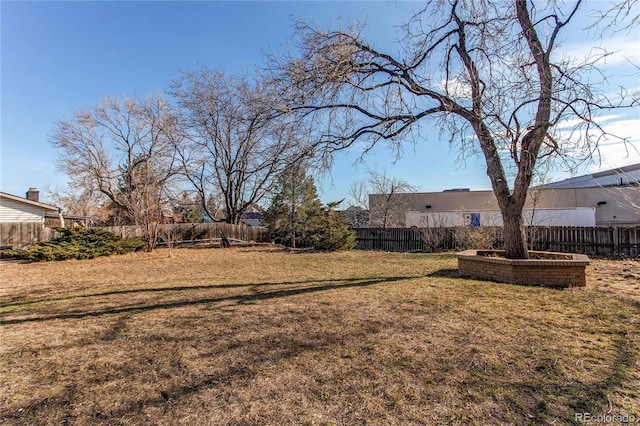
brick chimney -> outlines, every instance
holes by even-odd
[[[32,187],[27,191],[26,195],[26,199],[31,200],[29,201],[39,202],[39,192],[37,188]]]

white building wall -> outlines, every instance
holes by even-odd
[[[11,222],[27,222],[44,223],[44,210],[39,207],[16,201],[4,197],[0,197],[0,222],[4,223]]]
[[[593,207],[576,207],[578,208],[560,209],[524,209],[523,214],[526,226],[565,226],[592,227],[596,227],[596,209]]]
[[[501,213],[497,210],[470,210],[465,211],[422,212],[416,211],[406,212],[406,227],[443,227],[466,226],[503,226]],[[569,226],[596,227],[596,219],[595,208],[571,208],[569,209],[525,209],[523,215],[527,226]]]
[[[542,218],[537,214],[533,221],[541,226],[548,225],[553,217],[556,226],[619,226],[640,224],[640,186],[619,187],[531,190],[524,211],[525,218],[530,217],[531,211],[547,212]],[[492,191],[471,191],[465,192],[417,193],[399,195],[398,208],[391,212],[396,227],[421,226],[416,223],[423,219],[415,219],[418,212],[432,223],[445,220],[462,224],[463,219],[458,217],[465,213],[485,212],[486,219],[481,221],[482,226],[494,221],[496,226],[501,226],[502,222],[498,210],[497,201]],[[375,222],[385,200],[384,196],[373,194],[369,196],[371,221]],[[590,224],[590,213],[573,213],[561,212],[584,209],[590,212],[595,212],[595,225],[584,225],[583,215],[588,215]],[[489,211],[496,213],[490,215]]]

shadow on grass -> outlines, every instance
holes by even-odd
[[[155,292],[230,288],[245,287],[252,288],[268,286],[305,284],[314,283],[322,283],[323,285],[299,288],[283,289],[268,291],[256,291],[250,294],[244,294],[220,297],[204,298],[146,305],[80,312],[75,312],[33,317],[0,320],[0,325],[6,325],[37,322],[64,319],[77,319],[125,313],[136,313],[164,309],[169,309],[225,302],[236,302],[240,304],[285,297],[301,295],[330,290],[363,287],[419,278],[415,276],[405,276],[403,277],[389,277],[369,279],[360,279],[356,278],[343,280],[309,280],[297,282],[265,283],[218,285],[210,285],[183,287],[171,287],[159,289],[151,289],[129,290],[109,292],[85,296],[76,296],[86,298],[117,294],[123,294],[141,292]]]
[[[248,386],[255,377],[261,374],[264,366],[271,366],[294,359],[305,352],[320,352],[333,345],[342,344],[347,340],[362,336],[335,336],[334,334],[323,331],[313,335],[313,339],[298,338],[279,335],[277,340],[270,341],[269,347],[265,351],[265,341],[262,336],[241,341],[236,349],[241,355],[234,363],[211,373],[194,376],[189,375],[179,384],[167,384],[159,386],[148,393],[132,395],[122,400],[117,408],[103,410],[97,405],[88,419],[103,421],[108,420],[121,420],[138,416],[146,409],[153,407],[163,408],[165,412],[171,409],[172,404],[208,389]],[[76,384],[69,384],[55,394],[31,403],[23,409],[4,413],[0,408],[0,420],[33,420],[28,424],[45,424],[36,420],[39,413],[67,413],[60,423],[65,424],[75,417],[71,409],[79,398]],[[82,420],[87,418],[83,417],[74,420]],[[203,357],[211,356],[206,353]],[[134,424],[142,424],[135,421]]]
[[[152,293],[175,292],[201,290],[230,289],[248,287],[255,287],[291,285],[296,285],[313,283],[334,282],[338,281],[343,282],[354,282],[363,280],[366,278],[348,278],[339,280],[332,279],[316,280],[309,280],[278,282],[249,283],[229,284],[212,284],[189,286],[177,286],[150,288],[143,288],[108,291],[97,293],[74,295],[12,302],[0,305],[0,308],[4,308],[16,306],[27,306],[36,304],[60,301],[88,298],[117,295],[144,293]]]
[[[440,269],[435,271],[428,274],[427,275],[428,277],[443,278],[460,278],[458,269],[456,268],[454,269]]]
[[[638,359],[637,347],[625,332],[619,332],[619,335],[615,342],[615,350],[616,356],[613,364],[606,379],[593,383],[589,386],[578,387],[574,386],[566,390],[565,394],[574,396],[573,401],[570,406],[575,410],[575,413],[594,413],[603,414],[607,412],[611,403],[607,395],[613,390],[621,388],[623,383],[628,377],[628,369],[634,369]],[[576,420],[574,424],[579,424]],[[633,413],[637,415],[640,413]]]
[[[529,424],[550,424],[557,423],[559,418],[562,424],[579,425],[585,423],[578,420],[580,414],[590,413],[594,415],[602,415],[609,412],[614,408],[609,397],[613,393],[617,393],[624,389],[625,382],[629,379],[629,374],[636,371],[638,358],[637,348],[624,332],[620,332],[614,343],[615,358],[606,373],[598,380],[580,380],[570,379],[557,368],[553,359],[549,359],[538,366],[533,376],[523,376],[523,381],[515,380],[503,382],[496,378],[495,382],[499,384],[499,388],[510,391],[504,399],[509,409],[516,413],[522,418],[529,418]],[[567,402],[558,404],[558,400],[564,400]],[[637,416],[639,414],[631,412],[630,414]],[[619,409],[624,407],[614,406]]]
[[[148,394],[123,393],[121,403],[112,409],[95,406],[90,417],[75,414],[72,409],[84,402],[80,385],[70,384],[58,393],[33,402],[22,411],[0,412],[0,419],[24,422],[41,411],[59,413],[62,421],[113,422],[130,420],[141,425],[150,408],[159,416],[166,414],[170,420],[178,401],[188,405],[201,391],[221,406],[237,397],[239,392],[252,386],[254,380],[279,365],[285,365],[305,353],[311,352],[330,361],[340,354],[331,348],[349,346],[355,359],[343,363],[351,377],[361,377],[358,389],[341,387],[347,379],[332,376],[313,378],[314,370],[303,370],[310,383],[297,388],[310,400],[321,400],[323,405],[338,413],[345,407],[338,404],[347,399],[346,405],[355,405],[370,397],[373,406],[386,404],[384,392],[371,396],[377,391],[398,385],[375,372],[391,369],[415,378],[415,383],[425,389],[424,399],[437,401],[443,398],[442,387],[434,386],[433,392],[426,383],[447,383],[446,397],[456,399],[469,408],[499,401],[500,410],[485,413],[486,418],[476,417],[472,424],[578,424],[574,414],[588,412],[600,415],[608,409],[609,395],[620,390],[637,367],[637,340],[631,327],[615,331],[613,351],[616,355],[607,369],[594,380],[573,377],[557,364],[555,355],[542,337],[532,342],[538,345],[532,354],[523,353],[535,366],[531,369],[497,362],[498,369],[487,369],[481,364],[474,365],[475,352],[453,364],[449,358],[432,357],[433,364],[425,369],[421,363],[420,352],[406,351],[395,356],[392,363],[383,357],[373,357],[380,330],[371,327],[371,321],[364,321],[352,330],[347,327],[334,331],[321,327],[294,335],[281,334],[276,323],[264,323],[265,334],[241,336],[231,332],[232,341],[198,354],[198,360],[214,357],[219,351],[236,351],[238,358],[215,369],[191,371],[182,366],[175,367],[180,379],[148,388]],[[265,289],[256,294],[246,294],[96,311],[27,319],[16,322],[44,321],[51,319],[80,318],[121,313],[132,313],[233,301],[239,304],[345,288],[363,287],[413,279],[417,277],[392,277],[252,284],[229,284],[230,288]],[[344,423],[365,423],[384,424],[383,418],[399,424],[413,423],[400,409],[386,417],[380,417],[380,412],[364,412],[360,418],[347,411],[342,414]],[[588,324],[588,328],[601,325],[594,334],[619,321],[618,317],[608,315]],[[223,288],[217,284],[148,290],[153,292]],[[438,424],[455,423],[464,408],[451,407],[451,416],[438,419]],[[457,279],[456,269],[441,269],[428,276]],[[447,330],[450,341],[462,341],[470,329],[457,330]],[[398,401],[408,405],[407,412],[420,409],[409,395],[401,394]],[[301,288],[288,288],[268,291],[267,285],[294,285],[317,284]],[[256,418],[243,419],[234,418],[227,424],[256,424]],[[117,333],[126,318],[118,318],[110,332]],[[276,413],[270,423],[293,421]],[[502,375],[500,368],[520,370],[512,374]],[[461,378],[447,378],[449,371],[461,374]],[[162,370],[152,363],[146,368]],[[219,336],[207,336],[213,343]],[[105,375],[105,380],[112,380],[114,375]],[[34,419],[29,424],[45,424]],[[110,294],[127,294],[133,291],[124,291]]]
[[[385,403],[384,395],[370,396],[371,390],[377,388],[384,375],[377,376],[375,371],[389,368],[408,369],[420,384],[426,379],[430,382],[446,381],[448,385],[447,396],[460,398],[470,407],[498,399],[506,411],[487,412],[485,418],[478,418],[470,424],[582,424],[575,420],[576,413],[604,414],[609,404],[608,395],[623,387],[630,371],[634,371],[638,357],[633,340],[621,330],[615,340],[615,358],[607,372],[595,381],[571,378],[556,365],[556,360],[541,346],[539,356],[530,359],[538,365],[532,370],[522,370],[522,374],[512,374],[505,377],[496,371],[473,368],[473,357],[454,366],[466,377],[454,380],[447,380],[451,359],[434,359],[435,364],[429,371],[424,369],[412,358],[407,358],[402,368],[389,364],[382,358],[374,358],[372,366],[362,361],[369,358],[357,358],[346,365],[352,377],[361,377],[360,388],[347,393],[334,392],[324,403],[336,409],[334,404],[343,398],[355,403],[363,398],[378,398],[371,401]],[[98,420],[140,420],[148,409],[161,409],[170,416],[177,402],[189,403],[189,399],[201,392],[213,391],[212,401],[221,406],[252,386],[252,382],[266,370],[287,363],[305,353],[326,354],[325,358],[331,358],[332,348],[348,345],[357,347],[356,353],[364,353],[380,331],[365,324],[351,331],[331,331],[321,328],[310,334],[292,336],[280,333],[270,325],[271,334],[236,339],[222,350],[236,350],[240,357],[222,368],[196,375],[184,374],[184,381],[161,384],[147,393],[138,395],[128,394],[118,407],[110,409],[95,408],[91,418]],[[58,407],[60,411],[75,404],[74,386],[67,386],[61,393],[31,404],[25,411],[33,413]],[[327,389],[322,386],[339,388],[343,382],[339,376],[328,379],[310,379],[310,383],[300,388],[310,400],[322,397]],[[441,388],[437,386],[431,395],[427,386],[425,398],[439,399]],[[398,424],[411,421],[398,410],[395,419]],[[461,413],[453,411],[451,418],[443,417],[436,423],[443,424],[453,420]],[[345,422],[362,423],[362,418],[349,418],[346,413]],[[4,419],[20,419],[22,415],[14,414]],[[201,353],[202,358],[212,357],[212,353]],[[370,417],[368,422],[377,423],[378,417]],[[236,419],[231,424],[249,424]],[[375,284],[367,281],[354,286]],[[399,281],[405,278],[393,278],[389,281]],[[452,339],[457,338],[452,330]],[[374,411],[371,415],[381,415]]]

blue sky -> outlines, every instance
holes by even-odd
[[[392,53],[396,52],[397,28],[421,3],[411,2],[59,2],[21,2],[1,1],[0,6],[1,34],[0,191],[21,195],[32,185],[44,192],[46,188],[63,188],[69,178],[55,168],[57,154],[48,141],[57,120],[68,117],[75,111],[93,106],[106,96],[141,97],[164,92],[179,70],[195,70],[202,66],[223,67],[230,73],[250,72],[265,61],[263,51],[280,49],[292,35],[292,17],[313,20],[325,27],[354,19],[367,21],[365,36],[379,49]],[[354,166],[355,152],[338,154],[332,173],[319,182],[321,197],[324,202],[346,198],[348,186],[356,180],[364,178],[367,168],[385,169],[389,175],[402,178],[426,192],[458,187],[490,189],[482,160],[470,158],[463,165],[456,162],[458,154],[433,138],[414,147],[406,147],[403,157],[396,161],[391,153],[381,148],[365,158],[365,164]],[[638,75],[622,57],[614,56],[609,61],[609,85],[613,91],[620,82],[628,88],[640,88]],[[640,154],[633,150],[627,155],[618,146],[604,146],[602,169],[640,162]],[[611,115],[605,123],[620,132],[640,133],[640,111],[636,110]],[[636,32],[618,34],[610,44],[612,49],[619,48],[637,64],[640,50],[640,35]],[[598,44],[577,24],[564,43],[567,51],[578,52]],[[558,172],[555,177],[559,179],[568,176]],[[599,170],[596,165],[583,172]]]

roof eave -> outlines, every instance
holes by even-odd
[[[59,207],[52,205],[33,201],[20,197],[10,194],[4,192],[0,192],[0,196],[11,200],[34,206],[39,207],[45,210],[48,210],[55,213],[59,213],[61,210]]]

